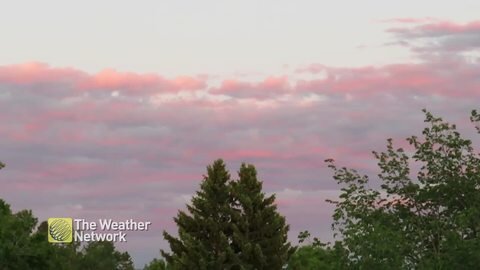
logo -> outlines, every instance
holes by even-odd
[[[103,241],[120,242],[127,242],[127,234],[131,232],[144,231],[148,231],[152,223],[149,221],[136,221],[131,218],[124,221],[114,221],[113,219],[101,218],[96,221],[90,221],[83,218],[48,218],[48,242],[53,243],[62,243],[83,242]]]
[[[49,218],[48,221],[48,241],[52,243],[70,243],[72,242],[72,238],[73,224],[72,218]]]

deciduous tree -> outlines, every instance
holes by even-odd
[[[336,207],[334,214],[334,228],[342,237],[342,245],[348,252],[348,264],[351,269],[474,269],[480,265],[480,156],[474,149],[471,141],[461,136],[456,127],[425,111],[427,127],[423,130],[421,138],[413,135],[407,139],[412,148],[411,154],[402,148],[395,148],[390,138],[385,152],[374,152],[380,171],[377,182],[373,181],[367,176],[361,175],[355,170],[337,167],[331,159],[327,161],[334,172],[334,178],[342,186],[340,200],[331,201]],[[480,116],[473,110],[471,120],[477,124],[480,120]]]

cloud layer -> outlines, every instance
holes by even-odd
[[[396,21],[400,26],[389,30],[399,41],[406,42],[414,52],[436,51],[442,53],[424,58],[419,62],[355,68],[326,66],[319,64],[306,65],[288,74],[273,74],[256,81],[212,76],[182,76],[169,78],[154,74],[141,74],[115,71],[111,69],[92,74],[73,68],[59,68],[40,63],[0,66],[0,139],[1,159],[8,165],[0,174],[0,196],[12,204],[15,209],[30,208],[43,219],[52,216],[135,218],[153,220],[154,228],[148,233],[134,235],[126,247],[141,261],[157,255],[156,251],[166,245],[161,238],[161,229],[174,230],[172,218],[198,187],[207,165],[217,158],[224,158],[234,175],[242,161],[256,164],[266,192],[277,192],[279,207],[291,225],[293,241],[299,231],[307,229],[329,240],[331,208],[323,200],[337,196],[339,190],[322,161],[327,158],[334,158],[343,165],[352,166],[370,174],[375,170],[375,162],[370,154],[370,150],[382,150],[387,137],[392,137],[401,147],[408,135],[420,133],[423,117],[420,109],[425,108],[458,124],[462,131],[473,138],[473,129],[468,122],[468,111],[477,107],[480,99],[480,63],[478,58],[466,57],[461,53],[478,49],[478,22],[464,24],[403,18]]]
[[[480,47],[480,21],[474,21],[462,24],[430,18],[422,19],[414,19],[405,18],[392,21],[402,24],[402,26],[390,28],[388,31],[392,33],[399,39],[398,42],[408,47],[421,54],[455,53],[476,50]],[[405,23],[411,25],[410,27],[405,27]]]

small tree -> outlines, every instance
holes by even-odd
[[[473,148],[470,140],[464,138],[456,131],[456,127],[425,111],[427,127],[423,131],[423,139],[413,136],[406,140],[414,149],[413,154],[409,155],[401,148],[395,149],[392,140],[388,139],[387,150],[381,153],[373,152],[381,171],[378,176],[380,189],[374,188],[368,176],[362,176],[355,170],[335,167],[333,160],[326,160],[334,171],[334,179],[343,186],[339,201],[331,201],[336,206],[333,227],[343,238],[342,246],[348,253],[348,268],[359,269],[475,269],[480,265],[480,156]],[[474,122],[480,122],[480,115],[474,110],[470,118]],[[411,177],[415,173],[411,168],[412,163],[417,163],[421,166],[415,177]]]
[[[242,269],[281,269],[286,263],[289,257],[294,250],[287,240],[287,235],[289,228],[285,221],[285,218],[278,213],[275,203],[275,195],[266,196],[262,191],[262,183],[257,178],[257,171],[253,165],[242,164],[239,173],[239,180],[232,183],[232,187],[234,202],[235,216],[233,225],[234,229],[233,242],[232,244],[241,262]]]
[[[178,239],[172,236],[164,231],[164,238],[169,242],[172,253],[168,253],[162,250],[161,252],[169,264],[175,269],[227,269],[238,262],[238,260],[230,244],[232,233],[231,219],[232,215],[230,188],[230,176],[226,169],[223,161],[219,159],[213,163],[213,165],[207,167],[207,174],[200,186],[200,189],[193,198],[190,205],[187,205],[188,214],[182,211],[180,211],[174,220],[178,227]]]

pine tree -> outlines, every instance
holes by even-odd
[[[242,164],[239,173],[239,180],[232,183],[232,190],[235,201],[234,232],[232,245],[239,256],[241,268],[238,269],[281,269],[286,263],[294,250],[287,240],[287,233],[290,227],[285,223],[285,218],[278,213],[275,203],[275,195],[267,196],[262,191],[262,182],[257,179],[257,171],[253,165]]]
[[[178,216],[174,220],[178,227],[178,239],[164,231],[164,238],[169,242],[171,250],[170,254],[162,250],[162,254],[173,269],[209,269],[228,269],[238,261],[230,245],[232,234],[232,227],[231,223],[232,211],[231,205],[232,201],[230,194],[230,176],[226,169],[223,160],[217,160],[212,165],[207,167],[207,174],[201,184],[200,189],[192,199],[191,205],[187,205],[188,214],[183,211],[179,211]]]
[[[180,210],[174,221],[178,227],[178,239],[164,231],[164,238],[170,243],[171,253],[160,251],[172,269],[283,269],[294,250],[287,240],[288,225],[286,225],[285,218],[278,213],[274,203],[275,195],[267,196],[262,192],[262,182],[258,181],[256,169],[253,165],[241,165],[238,181],[231,181],[228,173],[222,160],[217,160],[211,166],[207,167],[207,173],[198,191],[192,200],[191,205],[187,205],[188,214]]]

